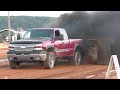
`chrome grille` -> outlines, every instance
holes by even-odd
[[[33,51],[34,47],[34,44],[14,44],[15,51]]]

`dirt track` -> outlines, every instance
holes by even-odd
[[[10,69],[9,66],[8,60],[6,58],[7,54],[6,56],[7,49],[0,49],[0,79],[104,79],[105,77],[106,72],[108,67],[108,65],[83,65],[75,66],[69,65],[71,64],[67,61],[59,61],[55,67],[56,68],[50,69],[46,69],[39,64],[41,63],[22,63],[20,67],[20,69]],[[113,73],[111,78],[116,78],[114,73]],[[2,60],[5,59],[7,60]]]
[[[105,77],[105,73],[107,69],[108,66],[106,65],[84,65],[76,66],[72,66],[66,61],[59,61],[57,65],[58,66],[54,66],[56,67],[52,69],[46,69],[43,67],[39,65],[41,64],[37,63],[22,63],[20,69],[11,69],[9,68],[9,64],[7,60],[5,61],[1,61],[0,64],[0,79],[104,79]]]

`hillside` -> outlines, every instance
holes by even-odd
[[[40,28],[43,27],[49,27],[51,23],[55,21],[57,19],[54,17],[40,17],[26,16],[12,16],[10,17],[11,23],[11,28],[17,30],[18,27],[21,27],[26,30],[26,29],[40,27]],[[7,28],[8,28],[8,17],[6,16],[0,16],[0,30]]]

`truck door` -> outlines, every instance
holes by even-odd
[[[63,28],[62,30],[61,28],[60,33],[63,34],[64,42],[63,40],[64,45],[63,43],[64,52],[64,56],[69,56],[70,54],[70,49],[71,45],[70,44],[70,39],[69,41],[68,36],[65,30]]]
[[[54,43],[55,49],[56,57],[63,57],[64,55],[64,40],[59,40],[58,38],[60,34],[60,32],[61,31],[57,30],[55,32],[55,39],[56,39]]]
[[[70,46],[71,48],[70,41],[68,40],[64,40],[64,51],[65,49],[64,55],[66,56],[70,56],[70,48],[71,50]]]

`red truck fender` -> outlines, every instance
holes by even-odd
[[[54,45],[50,45],[46,47],[46,50],[50,49],[54,50]]]
[[[81,54],[83,50],[81,45],[80,44],[76,44],[74,47],[74,55],[77,49],[78,50],[80,51]]]

